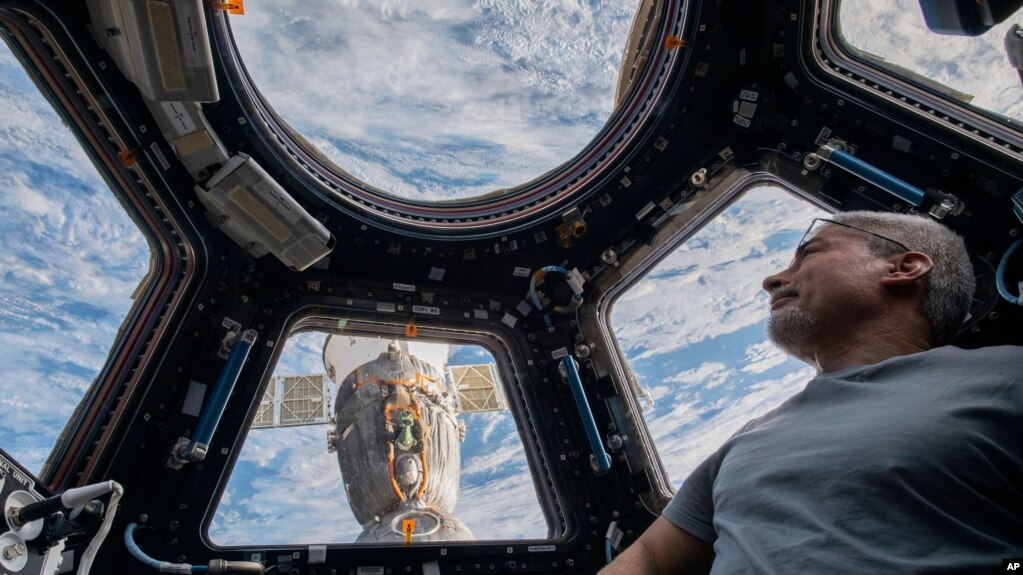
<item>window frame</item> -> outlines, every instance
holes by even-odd
[[[117,441],[120,426],[131,416],[124,408],[148,377],[145,369],[157,355],[156,341],[168,335],[168,318],[182,305],[196,278],[197,260],[192,231],[179,221],[175,207],[169,206],[157,191],[149,175],[159,172],[152,159],[141,155],[132,166],[118,159],[134,147],[126,136],[130,131],[114,107],[97,103],[105,88],[76,72],[88,67],[82,63],[83,53],[68,50],[75,43],[49,12],[20,9],[0,9],[0,27],[8,47],[79,144],[128,216],[145,239],[149,249],[149,268],[132,294],[133,301],[121,323],[105,361],[61,431],[38,476],[40,483],[55,493],[72,486],[76,480],[96,473],[110,457],[110,446]]]
[[[564,497],[549,472],[543,442],[529,422],[541,415],[529,394],[522,389],[530,383],[526,362],[514,353],[515,346],[508,344],[516,332],[496,323],[485,329],[476,324],[457,325],[452,322],[417,323],[417,337],[406,337],[406,325],[393,317],[346,308],[308,307],[293,314],[278,337],[269,336],[275,343],[272,358],[266,366],[246,417],[247,424],[239,432],[230,457],[216,485],[210,502],[199,525],[200,538],[208,548],[223,551],[235,551],[261,547],[284,548],[305,548],[309,544],[283,544],[259,542],[222,546],[211,539],[209,530],[249,433],[260,402],[278,364],[287,339],[301,333],[316,332],[358,337],[394,338],[434,343],[480,346],[491,354],[506,394],[505,398],[525,454],[538,504],[548,528],[548,536],[544,538],[515,540],[478,538],[468,541],[441,541],[420,543],[415,547],[496,546],[503,548],[509,545],[556,544],[570,542],[575,527],[563,501]],[[328,543],[330,549],[388,549],[403,545],[384,543],[362,544],[352,543]],[[344,328],[338,329],[339,320],[345,321]]]
[[[740,168],[735,170],[707,194],[702,204],[695,207],[688,218],[678,216],[666,222],[649,245],[633,247],[627,256],[621,260],[615,273],[604,276],[596,284],[590,300],[580,309],[581,327],[588,339],[597,340],[593,355],[601,356],[611,368],[609,373],[617,389],[617,395],[624,403],[622,411],[625,434],[638,444],[624,451],[631,469],[645,468],[652,489],[638,496],[646,509],[657,516],[674,494],[674,489],[643,416],[626,357],[614,332],[611,319],[614,304],[668,256],[749,191],[757,187],[770,186],[779,188],[794,197],[827,212],[837,211],[821,198],[772,173],[760,171],[753,172]]]
[[[1023,160],[1023,125],[979,108],[951,99],[933,86],[928,86],[925,82],[904,78],[871,62],[858,50],[844,43],[841,33],[838,13],[841,0],[818,0],[815,6],[815,18],[809,23],[811,40],[805,49],[810,52],[802,58],[804,66],[812,66],[827,76],[827,80],[843,86],[855,92],[865,92],[928,123],[935,123],[989,149],[1018,161]]]

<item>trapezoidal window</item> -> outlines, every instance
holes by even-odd
[[[251,5],[244,16],[230,17],[231,31],[249,77],[278,116],[299,134],[314,155],[336,166],[336,170],[383,192],[406,199],[431,202],[467,199],[523,185],[577,156],[611,117],[623,54],[638,2],[563,3],[471,2],[305,2],[289,1]]]
[[[0,47],[0,218],[0,337],[0,363],[5,371],[0,396],[0,446],[37,475],[60,434],[90,385],[101,372],[133,302],[133,292],[140,289],[149,268],[150,246],[81,147],[4,43]]]
[[[741,197],[666,257],[616,300],[610,314],[611,325],[631,371],[647,429],[672,485],[677,489],[692,470],[743,424],[800,390],[814,372],[806,365],[788,357],[767,339],[768,295],[761,289],[762,278],[786,267],[800,238],[813,218],[824,213],[778,188],[756,187],[745,191]]]
[[[215,545],[253,545],[314,543],[405,544],[405,529],[411,529],[411,542],[548,539],[549,527],[540,506],[520,436],[507,403],[500,373],[490,352],[481,346],[427,343],[309,332],[289,337],[207,532]]]
[[[1004,39],[1007,31],[1015,23],[1023,23],[1023,12],[1019,12],[979,36],[973,37],[939,34],[928,29],[919,0],[842,0],[839,5],[836,33],[840,43],[855,57],[877,68],[914,83],[927,90],[959,103],[969,105],[1019,122],[1023,120],[1023,87],[1020,76],[1007,57]]]

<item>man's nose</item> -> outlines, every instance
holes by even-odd
[[[787,269],[765,277],[762,283],[762,289],[770,293],[790,282],[786,275]]]

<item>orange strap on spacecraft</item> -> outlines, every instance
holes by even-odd
[[[388,442],[388,462],[390,481],[392,489],[401,501],[407,500],[405,496],[398,485],[394,476],[394,452],[393,443]]]

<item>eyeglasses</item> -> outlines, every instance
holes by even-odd
[[[912,251],[909,248],[900,242],[884,236],[852,225],[826,218],[814,218],[798,244],[792,261],[790,265],[800,259],[803,253],[804,247],[819,233],[821,225],[826,223],[835,225],[858,231],[869,235],[892,243],[898,246],[906,252]]]

